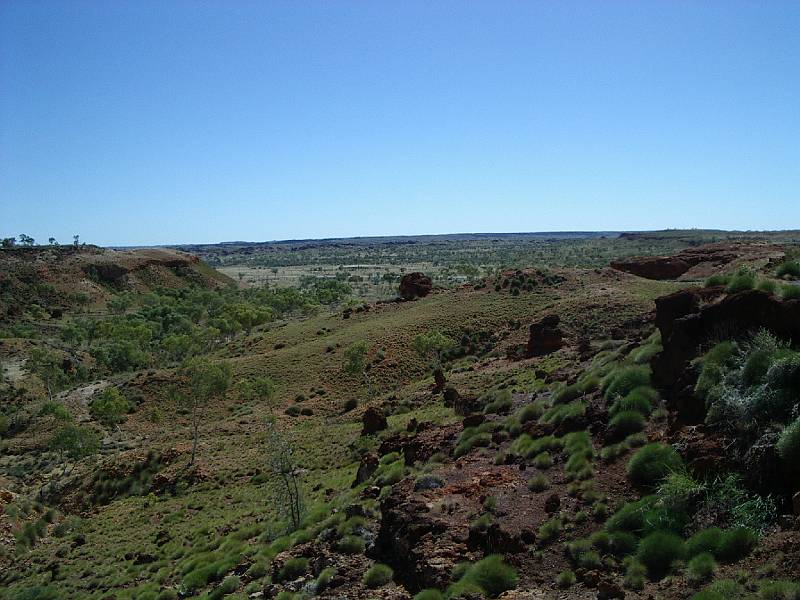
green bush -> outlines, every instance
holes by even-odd
[[[612,417],[621,412],[630,411],[636,411],[645,416],[649,416],[653,409],[653,404],[658,397],[657,392],[648,386],[640,386],[631,391],[629,394],[614,401],[609,410],[609,413]]]
[[[737,348],[735,344],[729,341],[723,341],[713,347],[698,361],[701,367],[701,370],[695,388],[695,392],[701,399],[707,399],[709,393],[714,387],[720,383],[727,369],[731,367]]]
[[[781,298],[785,300],[789,300],[800,299],[800,285],[794,285],[788,284],[781,287]]]
[[[647,569],[643,564],[633,557],[629,557],[625,562],[626,568],[626,573],[624,579],[624,584],[628,589],[641,590],[644,586]]]
[[[792,278],[800,278],[800,261],[787,261],[782,263],[777,267],[775,272],[776,276],[783,278],[785,277]]]
[[[756,287],[759,291],[765,292],[769,294],[774,294],[777,290],[778,287],[776,282],[769,280],[764,279],[759,281]]]
[[[510,390],[497,391],[499,392],[491,392],[483,397],[482,401],[486,402],[484,409],[484,414],[503,414],[509,411],[513,402]]]
[[[786,468],[796,476],[800,471],[800,416],[784,429],[781,433],[776,445],[776,450],[778,455],[783,462]],[[800,483],[796,479],[795,484]]]
[[[573,586],[576,582],[576,576],[574,572],[568,569],[568,570],[563,571],[557,576],[556,581],[557,586],[563,589],[566,589]]]
[[[744,596],[744,590],[740,584],[732,580],[718,580],[692,596],[690,600],[741,600]]]
[[[457,442],[454,452],[454,457],[457,458],[463,456],[476,447],[488,447],[491,443],[491,435],[487,432],[481,431],[476,427],[468,427],[463,430]]]
[[[553,462],[552,458],[549,452],[542,452],[535,457],[532,462],[533,466],[540,469],[548,469],[552,466]]]
[[[746,268],[742,268],[734,275],[730,279],[725,289],[726,293],[735,293],[747,290],[754,289],[756,281],[754,273],[750,270]]]
[[[713,575],[716,565],[713,555],[708,552],[703,552],[693,557],[687,564],[687,577],[691,583],[698,583],[709,580]]]
[[[556,388],[552,395],[552,400],[553,404],[565,404],[577,399],[582,395],[580,387],[576,384],[564,386]]]
[[[639,365],[633,365],[621,368],[611,373],[604,381],[604,397],[608,400],[618,397],[624,397],[637,387],[649,385],[650,379],[650,370],[647,366]]]
[[[329,585],[331,580],[336,574],[336,570],[332,567],[327,567],[322,570],[317,577],[315,581],[316,592],[319,593],[327,589]]]
[[[544,410],[542,406],[539,402],[534,402],[524,406],[518,411],[517,415],[519,422],[523,424],[538,419],[543,414]]]
[[[669,473],[683,469],[683,462],[679,455],[672,447],[656,443],[652,443],[641,448],[631,458],[627,466],[627,476],[633,484],[642,488],[651,488],[655,486]]]
[[[378,588],[391,582],[394,574],[393,570],[387,565],[381,563],[377,563],[370,568],[363,576],[363,584],[370,589]]]
[[[277,574],[277,580],[280,582],[296,579],[308,572],[308,559],[300,557],[291,558],[286,561]]]
[[[613,439],[623,439],[629,435],[642,431],[646,425],[646,420],[642,413],[635,411],[622,411],[615,415],[609,422],[609,432]]]
[[[348,535],[339,540],[336,547],[339,552],[346,554],[360,554],[364,552],[365,548],[365,543],[362,537],[355,535]]]
[[[548,544],[557,539],[560,534],[562,526],[562,521],[557,517],[546,521],[539,527],[538,534],[538,540],[544,545]]]
[[[743,527],[735,527],[730,529],[723,531],[717,551],[716,556],[721,560],[725,562],[734,562],[748,555],[757,542],[758,538],[757,534],[749,528]]]
[[[429,588],[418,593],[413,597],[413,600],[443,600],[444,596],[438,589],[433,588]]]
[[[705,280],[704,287],[714,287],[718,286],[727,285],[730,280],[730,275],[724,274],[714,274]]]
[[[715,527],[696,532],[686,543],[687,556],[691,558],[703,553],[710,553],[716,556],[719,548],[722,537],[722,530]]]
[[[126,413],[130,411],[131,407],[129,402],[117,388],[106,388],[97,397],[93,399],[90,405],[90,413],[92,417],[109,427],[117,424],[123,421]]]
[[[528,484],[528,488],[532,491],[537,492],[541,492],[549,488],[550,484],[548,478],[542,474],[538,474],[529,480]]]
[[[490,555],[469,567],[459,583],[471,584],[479,588],[490,598],[495,598],[504,592],[516,587],[518,578],[515,569],[504,562],[501,555]]]
[[[565,422],[577,419],[583,416],[586,410],[586,405],[582,400],[577,400],[569,403],[556,405],[547,410],[539,420],[543,423],[558,426]]]
[[[758,597],[761,600],[796,600],[800,599],[800,583],[789,581],[770,581],[760,583]]]
[[[648,535],[641,540],[637,552],[637,559],[647,567],[648,575],[653,579],[660,579],[668,573],[673,563],[684,558],[685,554],[684,541],[677,535],[669,532],[657,531]]]

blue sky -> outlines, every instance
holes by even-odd
[[[32,1],[0,1],[0,235],[26,234],[68,241],[76,232],[87,242],[116,245],[487,231],[618,230],[694,227],[755,229],[800,227],[800,2],[679,1],[505,2],[484,1],[324,2]]]

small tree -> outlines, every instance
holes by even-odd
[[[455,342],[450,338],[438,330],[434,330],[424,334],[417,335],[412,342],[412,347],[422,358],[426,360],[432,370],[436,384],[436,391],[440,391],[444,388],[445,380],[442,364],[445,353],[450,350],[455,346]]]
[[[57,240],[53,237],[51,237],[48,239],[48,243],[52,246],[57,247],[60,245]]]
[[[64,464],[64,470],[62,475],[67,474],[67,465],[66,458],[77,460],[95,454],[99,449],[100,441],[100,437],[92,428],[79,426],[73,424],[69,424],[58,429],[50,440],[49,447],[51,450],[59,453],[60,459]]]
[[[193,358],[186,362],[181,370],[189,379],[191,392],[188,398],[183,398],[189,405],[191,413],[193,433],[193,444],[190,465],[194,465],[198,443],[199,417],[199,410],[214,398],[223,395],[229,388],[232,375],[232,369],[230,364],[226,362],[213,363],[206,358]]]
[[[346,349],[344,354],[345,362],[342,369],[349,374],[363,377],[368,389],[368,394],[372,397],[372,386],[368,371],[369,366],[366,360],[366,356],[370,347],[366,341],[361,341],[352,345]]]
[[[112,427],[122,422],[125,418],[125,414],[130,410],[131,406],[129,402],[121,392],[116,388],[106,388],[91,402],[90,409],[91,415],[107,427]]]
[[[79,245],[79,234],[78,236],[77,234],[73,236],[73,245],[74,247],[78,247]]]
[[[301,523],[304,507],[300,478],[300,470],[295,462],[294,451],[289,439],[278,430],[274,419],[269,419],[266,425],[266,443],[267,465],[269,471],[276,481],[277,487],[276,505],[287,513],[293,530],[299,529]]]
[[[69,379],[61,366],[61,361],[55,353],[46,349],[40,348],[34,348],[31,352],[26,365],[29,371],[37,375],[45,385],[49,401],[53,399],[53,392],[58,390],[66,384]]]
[[[9,237],[7,238],[3,238],[1,243],[0,244],[3,248],[12,248],[15,246],[16,242],[16,238],[14,237]]]
[[[34,246],[35,242],[34,238],[23,233],[19,235],[19,242],[24,246],[30,247]]]

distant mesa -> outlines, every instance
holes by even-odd
[[[779,246],[761,243],[714,243],[686,249],[672,256],[647,256],[633,257],[612,261],[610,265],[613,269],[653,280],[699,280],[707,277],[723,267],[736,266],[743,263],[764,262],[780,259],[785,253]]]
[[[398,291],[401,297],[407,300],[412,300],[416,298],[428,296],[432,289],[432,282],[431,278],[420,272],[412,272],[403,276],[399,285]]]

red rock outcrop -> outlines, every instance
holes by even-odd
[[[420,272],[412,272],[403,276],[399,285],[398,292],[403,299],[410,300],[426,296],[432,291],[432,280],[427,276]]]
[[[530,326],[530,333],[526,348],[526,356],[531,357],[542,356],[556,351],[563,346],[563,335],[559,326],[560,318],[556,315],[547,315],[539,321]]]

